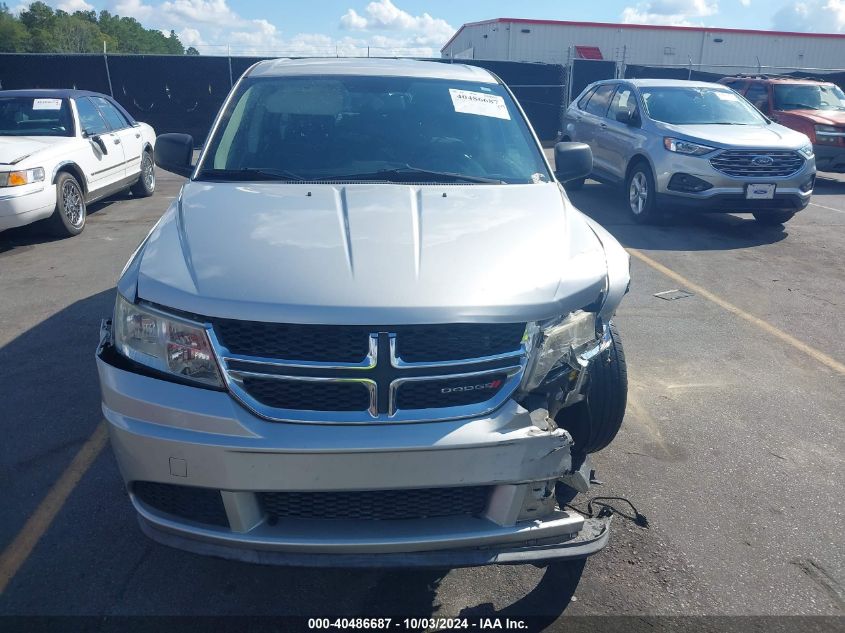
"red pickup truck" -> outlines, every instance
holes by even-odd
[[[718,82],[729,86],[744,96],[766,115],[778,123],[807,135],[813,143],[818,170],[845,173],[845,92],[833,83],[808,79],[787,78],[759,75],[755,76],[737,76],[723,78]]]

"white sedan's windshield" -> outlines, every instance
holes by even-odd
[[[710,87],[655,87],[642,89],[642,96],[651,119],[675,125],[721,124],[726,125],[760,125],[766,122],[760,113],[751,105],[731,89]]]
[[[222,116],[199,172],[198,179],[267,180],[375,180],[427,182],[486,182],[529,183],[550,179],[546,165],[523,117],[505,89],[501,85],[419,78],[352,76],[305,76],[245,79]]]
[[[60,98],[28,97],[17,96],[11,97],[0,96],[0,136],[74,136],[73,119],[67,99]]]

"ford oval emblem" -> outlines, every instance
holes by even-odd
[[[759,155],[753,157],[751,161],[752,165],[759,166],[770,166],[774,163],[774,159],[770,156],[763,155]]]

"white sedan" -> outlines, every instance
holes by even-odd
[[[112,98],[98,93],[78,90],[0,90],[0,231],[42,220],[55,235],[75,236],[83,230],[86,219],[86,205],[129,188],[135,196],[151,196],[155,188],[154,157],[155,134],[152,126],[137,122]]]

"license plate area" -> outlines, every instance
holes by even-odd
[[[748,184],[746,187],[746,199],[752,200],[756,199],[769,200],[773,199],[776,191],[776,184]]]

